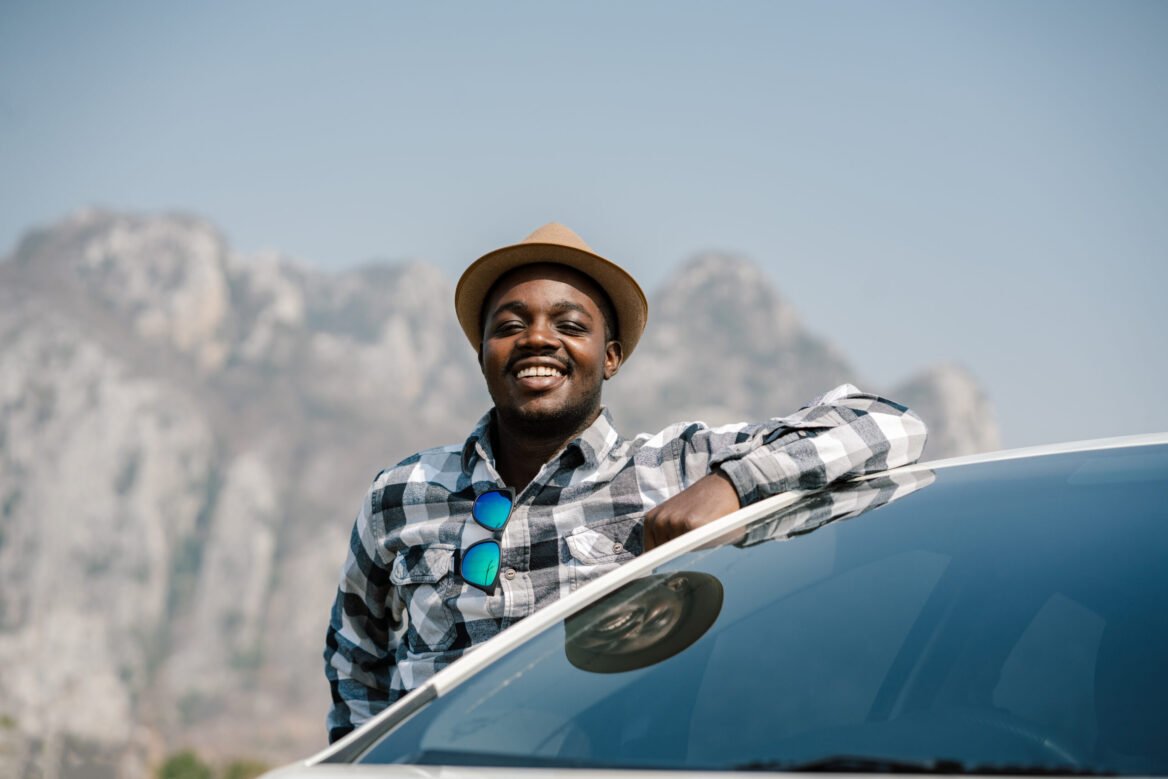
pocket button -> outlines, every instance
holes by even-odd
[[[618,542],[613,544],[612,550],[614,554],[619,554],[623,551],[623,547],[621,543]]]
[[[509,568],[505,570],[504,575],[506,579],[511,580],[515,578],[516,572],[513,568]]]

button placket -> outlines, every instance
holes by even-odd
[[[532,599],[527,587],[522,581],[516,582],[517,574],[530,566],[530,550],[531,536],[528,518],[529,505],[521,505],[518,498],[510,520],[504,530],[502,558],[501,564],[505,566],[500,572],[500,584],[503,595],[503,616],[508,619],[518,619],[528,615],[532,609]]]

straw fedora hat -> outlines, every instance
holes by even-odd
[[[633,352],[646,325],[648,310],[646,297],[634,278],[618,265],[598,255],[573,231],[561,224],[553,222],[540,227],[521,242],[494,250],[482,256],[468,267],[459,280],[455,292],[455,304],[458,320],[470,343],[477,351],[482,341],[482,307],[491,288],[502,275],[520,266],[544,262],[565,265],[588,275],[602,288],[611,300],[617,319],[616,327],[625,359]]]

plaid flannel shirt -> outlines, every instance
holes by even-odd
[[[483,533],[468,517],[476,494],[504,484],[495,469],[489,432],[491,412],[484,416],[465,443],[422,451],[377,475],[356,518],[328,629],[324,657],[333,703],[328,719],[330,742],[340,738],[471,649],[534,611],[619,566],[642,551],[642,521],[647,512],[717,468],[731,480],[743,505],[792,489],[817,489],[838,480],[915,462],[927,438],[924,423],[903,406],[843,384],[791,415],[757,423],[710,427],[700,423],[677,423],[654,435],[621,438],[606,409],[587,430],[558,453],[517,496],[511,518],[502,535],[499,585],[491,596],[464,583],[457,573],[459,553]]]

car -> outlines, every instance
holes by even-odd
[[[811,493],[787,493],[742,509],[638,557],[505,631],[319,754],[272,774],[281,777],[552,775],[625,771],[730,771],[1168,775],[1168,433],[994,453],[903,467]]]

